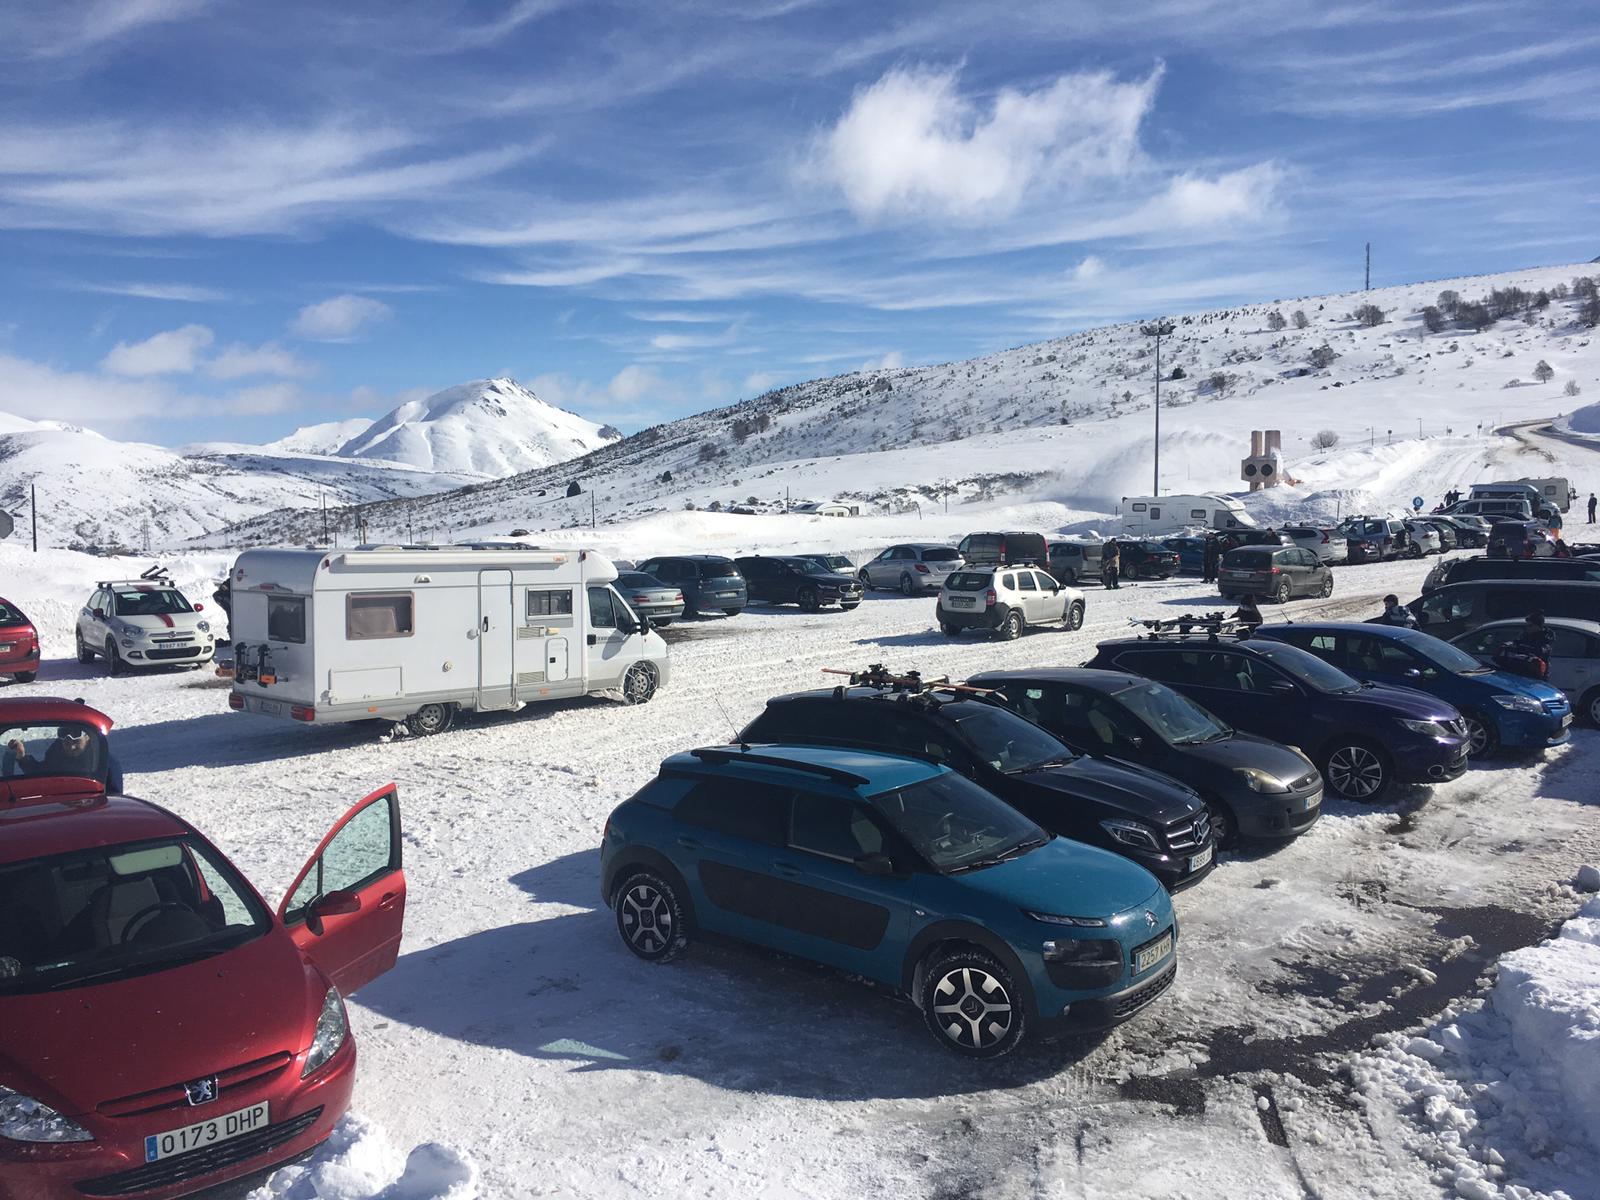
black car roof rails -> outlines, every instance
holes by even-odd
[[[798,770],[819,775],[852,786],[866,785],[870,782],[868,778],[859,774],[824,764],[764,754],[746,749],[734,750],[714,747],[691,749],[691,755],[707,763],[740,762]]]
[[[947,676],[925,680],[919,671],[913,671],[900,675],[893,674],[881,664],[873,664],[863,671],[851,671],[832,668],[822,668],[824,674],[848,676],[848,684],[839,685],[834,690],[835,698],[845,699],[849,687],[858,686],[882,690],[904,697],[923,697],[936,692],[949,694],[953,700],[969,695],[987,695],[1000,694],[997,689],[981,688],[951,682]]]
[[[1148,640],[1155,640],[1190,637],[1204,635],[1212,642],[1218,641],[1223,634],[1233,636],[1241,640],[1247,639],[1252,631],[1250,625],[1227,616],[1220,610],[1197,616],[1188,613],[1178,618],[1161,619],[1129,620],[1131,624],[1149,629]]]

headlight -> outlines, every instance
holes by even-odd
[[[60,1143],[93,1141],[93,1135],[76,1123],[36,1100],[0,1085],[0,1136],[15,1141],[34,1143]]]
[[[1543,712],[1543,705],[1532,697],[1508,694],[1497,694],[1492,697],[1494,702],[1505,709],[1539,714]]]
[[[321,1012],[317,1021],[314,1037],[302,1073],[302,1079],[309,1076],[331,1059],[343,1044],[348,1034],[348,1022],[342,999],[336,988],[330,988],[325,996]]]
[[[1438,737],[1445,737],[1452,736],[1449,730],[1440,722],[1431,720],[1414,720],[1400,719],[1399,723],[1410,731],[1429,736]]]
[[[1138,822],[1130,820],[1113,818],[1099,822],[1101,826],[1116,842],[1144,849],[1159,851],[1160,846],[1154,834],[1149,828]]]
[[[1254,768],[1234,768],[1232,773],[1242,779],[1251,790],[1261,793],[1284,793],[1290,790],[1289,786],[1267,772]]]
[[[1067,939],[1044,940],[1041,944],[1041,955],[1047,962],[1064,963],[1121,963],[1121,952],[1118,943],[1112,939]]]
[[[1035,920],[1047,923],[1069,926],[1093,928],[1102,928],[1107,926],[1106,920],[1099,918],[1086,918],[1045,913],[1028,910],[1023,910],[1025,915]]]
[[[199,632],[206,633],[210,633],[210,626],[209,622],[205,620],[197,622],[196,627]]]

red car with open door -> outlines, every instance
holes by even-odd
[[[40,663],[40,645],[36,627],[16,606],[0,596],[0,676],[9,675],[18,682],[29,683],[36,678]]]
[[[393,784],[363,799],[328,833],[275,914],[221,852],[183,819],[147,801],[107,794],[93,775],[73,775],[56,745],[61,724],[103,758],[105,717],[84,705],[69,724],[56,713],[28,715],[25,701],[0,705],[0,960],[0,1200],[127,1196],[166,1200],[262,1171],[308,1152],[326,1138],[349,1105],[357,1057],[342,998],[395,964],[406,907],[397,793]]]

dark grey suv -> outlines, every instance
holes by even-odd
[[[723,556],[703,555],[650,558],[639,564],[639,571],[678,588],[683,593],[685,618],[719,609],[730,616],[739,614],[749,601],[746,582],[734,561]]]
[[[1220,594],[1225,597],[1249,596],[1284,604],[1295,596],[1331,596],[1333,589],[1333,571],[1312,552],[1296,546],[1247,546],[1232,550],[1223,556],[1220,566],[1218,585]]]

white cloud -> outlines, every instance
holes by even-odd
[[[746,377],[741,387],[741,392],[747,396],[754,396],[767,392],[782,381],[784,377],[777,372],[763,371],[756,371]]]
[[[213,332],[205,326],[191,324],[178,329],[159,333],[141,342],[133,343],[118,342],[106,356],[101,365],[104,370],[122,376],[142,376],[191,373],[196,369],[201,352],[211,344],[214,338]]]
[[[1195,227],[1230,224],[1261,219],[1273,206],[1285,172],[1276,163],[1263,163],[1212,178],[1182,173],[1171,180],[1163,194],[1145,205],[1142,212],[1151,231],[1172,225]]]
[[[290,411],[300,407],[304,400],[295,384],[280,382],[235,390],[222,401],[229,412],[240,415],[258,415]]]
[[[351,294],[345,294],[301,308],[289,329],[294,335],[311,340],[336,342],[352,340],[362,329],[372,323],[383,320],[392,315],[390,307],[377,299]]]
[[[1003,88],[985,111],[958,92],[955,70],[894,68],[870,86],[857,91],[848,110],[818,144],[818,165],[860,217],[875,218],[890,214],[917,213],[966,219],[1003,217],[1014,211],[1036,185],[1119,177],[1129,173],[1139,162],[1138,128],[1153,104],[1162,73],[1160,67],[1141,80],[1124,83],[1105,72],[1063,75],[1047,87],[1029,93]]]
[[[1106,269],[1104,261],[1099,257],[1092,255],[1088,255],[1075,266],[1071,273],[1074,281],[1082,283],[1090,282],[1102,276]]]
[[[222,302],[228,299],[228,294],[216,289],[188,285],[133,282],[109,282],[105,283],[85,283],[72,285],[73,290],[91,293],[124,296],[146,299],[200,303]]]
[[[899,369],[904,366],[904,359],[902,353],[897,350],[892,350],[880,356],[863,362],[858,369],[863,372]]]
[[[228,380],[254,375],[270,375],[291,378],[311,374],[312,367],[289,350],[271,341],[257,347],[236,343],[226,347],[204,365],[206,373],[215,379]]]
[[[529,385],[535,393],[548,402],[595,420],[621,425],[646,426],[668,419],[690,405],[697,409],[714,406],[726,400],[726,388],[714,377],[704,376],[697,387],[687,388],[666,378],[653,368],[631,363],[619,371],[604,386],[554,373],[537,376]]]
[[[677,350],[700,349],[728,346],[735,342],[738,336],[738,327],[735,323],[719,334],[658,334],[650,337],[650,346],[657,350]]]

